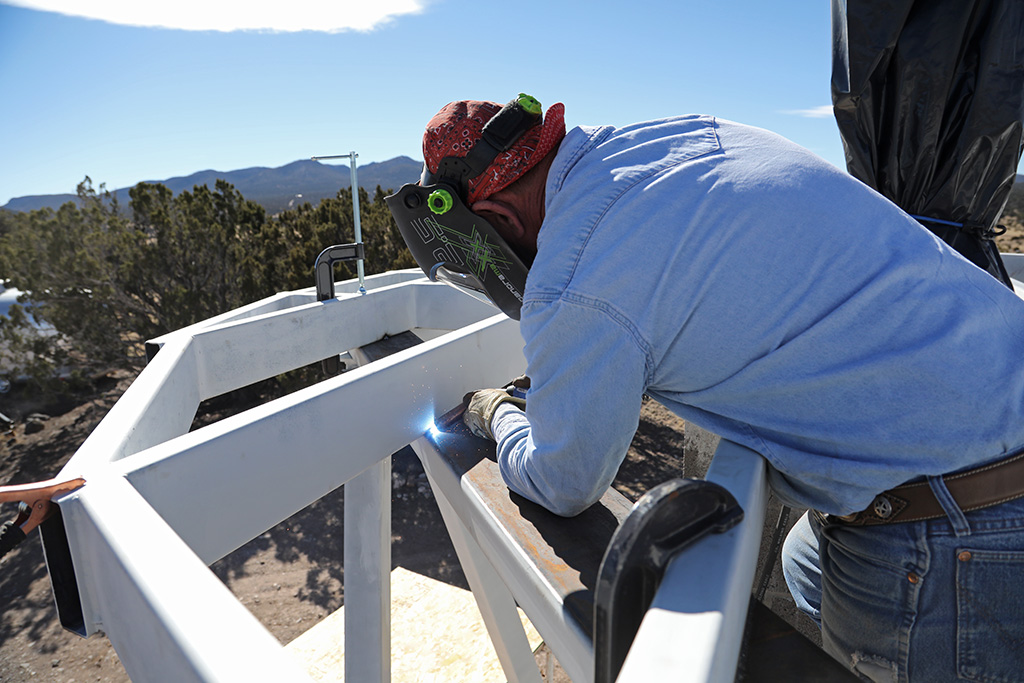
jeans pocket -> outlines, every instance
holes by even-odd
[[[957,664],[959,676],[968,680],[996,683],[1024,683],[1024,597],[1021,592],[1024,581],[1024,552],[974,550],[963,548],[957,550],[957,604],[958,610],[957,633]]]

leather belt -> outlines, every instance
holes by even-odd
[[[965,512],[981,509],[1024,497],[1024,451],[1008,458],[967,471],[943,476],[943,480],[960,509]],[[926,481],[902,485],[879,494],[868,508],[860,512],[845,516],[827,515],[828,521],[857,526],[922,521],[946,516],[945,512]]]

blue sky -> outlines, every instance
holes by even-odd
[[[407,155],[420,159],[419,142],[424,123],[444,104],[455,99],[489,99],[504,102],[524,90],[547,104],[565,102],[567,124],[621,124],[673,114],[706,113],[774,130],[843,167],[842,147],[833,117],[809,115],[830,104],[831,45],[829,3],[825,0],[721,0],[715,4],[685,0],[631,2],[520,0],[514,3],[460,0],[371,0],[319,3],[302,0],[278,3],[264,16],[253,17],[252,2],[182,0],[126,3],[94,0],[0,0],[0,160],[0,206],[15,196],[72,192],[85,175],[111,189],[211,169],[226,171],[253,166],[276,166],[315,155],[357,152],[361,164]],[[175,23],[228,28],[243,20],[270,28],[312,26],[328,30],[192,30],[131,26],[19,6],[60,6],[62,1],[80,12],[110,6],[164,6],[166,13],[156,19],[132,15],[118,21]],[[368,30],[346,30],[343,25],[360,10],[382,8],[392,16]],[[374,25],[375,17],[360,16],[361,28]],[[340,16],[329,16],[324,6],[343,8]],[[174,6],[186,15],[170,16]]]

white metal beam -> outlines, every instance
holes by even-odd
[[[463,523],[446,496],[435,497],[447,529],[495,650],[509,683],[540,683],[541,678],[519,615],[515,598],[485,555],[476,540]],[[437,484],[428,474],[433,490],[439,491]]]
[[[79,476],[104,463],[115,461],[161,443],[187,432],[200,402],[339,353],[415,327],[456,329],[495,315],[495,310],[445,285],[428,282],[425,278],[409,279],[410,273],[401,272],[405,279],[396,277],[374,282],[376,288],[365,295],[350,295],[327,302],[314,302],[279,311],[275,297],[265,301],[262,308],[255,304],[241,317],[225,313],[218,324],[208,321],[163,337],[162,349],[61,471],[61,476]],[[380,284],[396,279],[398,284]],[[509,333],[518,338],[518,330]]]
[[[345,624],[344,635],[345,652],[359,655],[345,657],[345,680],[389,683],[391,675],[390,659],[391,613],[391,460],[390,455],[346,483],[344,494],[344,577]]]
[[[107,634],[131,679],[138,682],[310,681],[304,670],[286,654],[274,637],[244,608],[217,577],[191,551],[122,477],[99,477],[59,501],[65,523],[70,530],[69,540],[87,620]]]
[[[574,681],[592,681],[594,671],[591,639],[564,608],[560,592],[537,571],[528,549],[520,546],[504,525],[471,484],[458,478],[455,472],[445,465],[435,443],[425,436],[412,443],[429,477],[439,503],[446,500],[448,505],[441,508],[443,513],[450,509],[460,524],[449,524],[446,514],[446,525],[457,547],[465,545],[474,551],[459,554],[465,570],[464,555],[473,565],[480,565],[486,557],[487,570],[503,583],[557,657],[561,665]],[[493,629],[491,636],[510,637],[504,629]],[[473,543],[461,544],[461,535]],[[486,589],[486,583],[477,583]]]
[[[1011,277],[1020,281],[1024,281],[1024,254],[1018,253],[1002,253],[1001,258],[1008,272]]]
[[[522,372],[525,364],[516,324],[500,315],[399,353],[140,452],[113,465],[113,470],[124,475],[206,563],[214,561],[347,481],[418,437],[431,425],[434,418],[460,402],[466,391],[499,383]],[[229,501],[211,517],[209,507],[215,501]]]
[[[500,314],[247,412],[186,434],[204,388],[225,391],[250,383],[254,376],[269,376],[333,353],[372,342],[395,325],[437,327],[460,318],[474,320],[493,311],[448,287],[418,281],[357,296],[358,308],[343,299],[196,329],[193,335],[170,340],[63,470],[85,474],[89,482],[107,477],[124,477],[205,564],[209,564],[366,470],[421,435],[435,417],[460,401],[465,391],[500,383],[522,372],[525,366],[517,325]],[[103,599],[89,594],[89,578],[97,569],[85,554],[74,561],[84,604],[103,604]],[[81,525],[104,526],[85,511],[64,521],[68,537],[78,537]],[[85,610],[86,633],[96,632],[95,610]],[[251,363],[230,364],[244,348]],[[460,313],[446,311],[445,301],[455,308],[471,301]],[[337,323],[348,319],[348,329]]]
[[[72,477],[84,475],[124,457],[187,432],[201,400],[198,389],[197,369],[191,338],[183,338],[179,343],[168,347],[155,358],[133,382],[61,471],[60,477]]]
[[[326,302],[319,302],[197,331],[193,338],[200,382],[200,395],[205,399],[376,341],[387,335],[394,335],[418,327],[457,329],[495,315],[496,311],[448,286],[421,280],[374,289],[363,296],[353,295]]]
[[[715,454],[706,478],[723,486],[731,492],[745,512],[741,523],[722,534],[709,534],[687,549],[670,563],[649,611],[644,618],[617,680],[621,683],[646,683],[650,681],[705,682],[733,683],[735,677],[760,544],[767,490],[764,460],[755,452],[723,439]]]
[[[266,298],[210,318],[153,339],[147,342],[161,348],[171,340],[185,336],[191,336],[200,330],[226,323],[284,310],[305,304],[316,302],[315,286],[289,292],[281,292]],[[424,279],[422,271],[417,268],[382,273],[366,277],[366,287],[368,291],[405,282]],[[335,283],[336,296],[358,294],[359,284],[355,279],[342,282]]]

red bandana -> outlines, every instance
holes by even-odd
[[[541,125],[534,126],[524,133],[509,150],[498,155],[483,173],[469,181],[468,204],[484,199],[514,182],[540,161],[561,141],[565,134],[564,104],[557,103],[549,107]],[[503,107],[497,103],[476,101],[461,101],[448,104],[435,115],[428,124],[423,139],[423,156],[430,173],[436,173],[440,163],[446,156],[464,157],[480,138],[483,126]]]

